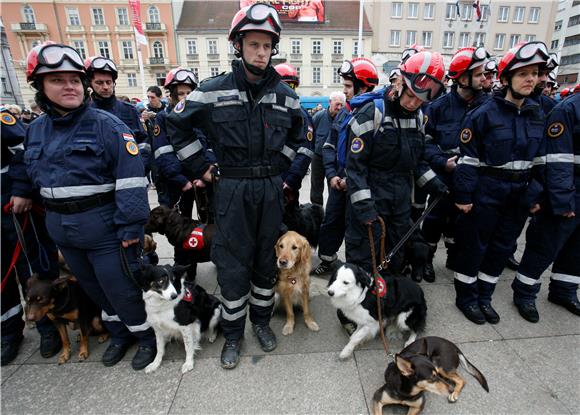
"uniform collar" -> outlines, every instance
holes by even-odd
[[[506,107],[521,112],[528,112],[537,111],[539,108],[539,103],[529,97],[526,97],[522,106],[519,108],[511,102],[505,99],[505,95],[501,94],[495,94],[492,98]]]

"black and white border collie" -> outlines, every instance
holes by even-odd
[[[344,347],[339,356],[342,360],[350,357],[357,346],[364,342],[374,338],[378,334],[379,328],[376,300],[376,295],[372,292],[374,288],[374,280],[368,272],[358,266],[347,263],[336,270],[329,281],[327,292],[333,305],[344,313],[347,318],[356,324],[357,328],[351,336],[348,344]],[[424,329],[426,318],[427,308],[423,292],[419,285],[409,279],[401,277],[388,277],[386,281],[386,294],[381,300],[381,307],[384,325],[391,324],[403,332],[411,332],[405,346],[415,341],[418,332]]]
[[[201,338],[201,334],[206,333],[210,344],[216,340],[221,308],[221,302],[214,296],[209,294],[200,286],[189,287],[183,286],[181,275],[187,270],[188,266],[175,266],[165,265],[159,266],[143,265],[141,269],[141,279],[147,319],[153,328],[156,335],[157,353],[154,361],[145,368],[145,373],[150,373],[156,370],[161,364],[165,351],[165,343],[173,338],[182,338],[187,356],[183,365],[180,372],[185,373],[193,369],[195,351],[200,349],[199,343]]]

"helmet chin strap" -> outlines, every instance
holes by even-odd
[[[242,60],[243,64],[248,71],[254,75],[259,76],[261,77],[265,75],[266,71],[266,69],[262,69],[256,66],[249,64],[242,55]]]
[[[526,95],[523,95],[515,91],[512,87],[512,80],[511,76],[509,76],[508,83],[508,88],[511,93],[511,94],[514,99],[519,100],[526,98]]]

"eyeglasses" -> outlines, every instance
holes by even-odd
[[[186,70],[182,69],[184,70],[179,70],[175,75],[175,80],[181,83],[188,83],[197,84],[198,83],[197,78],[193,72]]]
[[[407,85],[418,98],[425,102],[434,100],[436,98],[443,92],[444,86],[439,80],[427,74],[420,73],[416,74],[401,71],[401,72],[405,79]]]
[[[115,72],[117,72],[117,68],[114,62],[111,60],[107,58],[101,57],[96,57],[91,63],[91,67],[94,69],[102,69],[107,70],[107,66],[111,70]]]
[[[246,16],[240,20],[240,22],[232,29],[232,33],[237,31],[248,23],[260,24],[265,22],[269,18],[274,27],[275,31],[280,32],[282,28],[280,18],[276,9],[272,6],[268,4],[262,3],[254,3],[246,12]]]
[[[69,46],[61,45],[52,45],[47,45],[41,48],[38,54],[38,63],[49,68],[56,68],[60,66],[66,58],[71,64],[79,69],[84,69],[84,65],[82,59],[76,50]]]
[[[354,67],[351,61],[344,61],[340,68],[338,70],[338,74],[342,77],[353,78],[354,76]]]
[[[543,42],[537,41],[535,42],[530,42],[526,44],[519,48],[515,55],[519,61],[526,61],[530,60],[537,54],[546,59],[546,60],[550,58],[548,53],[547,46]]]

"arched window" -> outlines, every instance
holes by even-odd
[[[157,58],[163,58],[164,56],[163,50],[163,46],[161,42],[159,41],[155,41],[153,44],[153,56]]]
[[[35,18],[34,11],[30,5],[25,5],[27,6],[24,6],[22,12],[23,10],[24,21],[27,23],[35,23]]]
[[[150,6],[148,11],[149,17],[149,22],[152,23],[160,23],[160,18],[158,9],[154,6]]]

